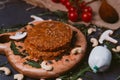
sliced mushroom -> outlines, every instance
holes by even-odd
[[[27,36],[27,32],[22,32],[24,33],[20,32],[16,32],[16,34],[9,37],[11,39],[15,40],[19,40],[25,38]]]
[[[38,21],[43,21],[45,20],[40,17],[33,15],[29,16],[34,19],[33,21],[28,23],[29,24],[31,24]]]
[[[56,80],[63,80],[60,78],[56,78]]]
[[[113,31],[111,30],[107,30],[105,31],[101,34],[101,35],[99,39],[99,43],[102,44],[104,40],[105,40],[109,41],[113,43],[117,43],[118,41],[109,36],[113,34]]]
[[[45,70],[49,71],[53,69],[53,66],[47,64],[47,61],[43,61],[41,64],[41,67]]]
[[[82,78],[78,78],[77,80],[84,80]]]

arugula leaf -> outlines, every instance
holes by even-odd
[[[38,14],[35,16],[41,17],[48,16],[49,15],[55,17],[57,17],[56,21],[57,20],[62,22],[66,22],[66,24],[68,20],[67,13],[67,12],[62,11],[58,10],[56,11],[50,12],[50,11],[42,13],[43,14]]]
[[[26,60],[28,61],[24,63],[27,64],[33,67],[40,68],[41,68],[40,64],[39,63],[32,60]]]
[[[90,71],[90,67],[88,66],[83,69],[79,71],[78,72],[75,76],[74,74],[72,80],[77,80],[77,78],[84,75],[86,73],[84,72]]]
[[[21,54],[18,49],[17,49],[15,44],[14,41],[11,41],[11,43],[10,48],[14,51],[12,52],[16,55],[21,55]]]
[[[0,34],[8,32],[13,32],[18,30],[26,25],[26,23],[22,24],[18,24],[10,26],[0,26]]]

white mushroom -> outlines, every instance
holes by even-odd
[[[77,80],[84,80],[82,78],[78,78]]]
[[[23,74],[15,74],[14,77],[15,80],[23,80],[24,76]]]
[[[81,53],[82,52],[82,48],[81,47],[77,47],[71,50],[71,54]]]
[[[88,34],[89,36],[92,32],[96,32],[96,29],[94,28],[89,28],[88,30]]]
[[[41,68],[43,68],[45,70],[49,71],[53,69],[53,66],[47,64],[47,61],[43,61],[41,64]]]
[[[40,80],[46,80],[42,78],[41,78]]]
[[[117,48],[112,48],[112,51],[116,52],[120,52],[120,46],[115,47]]]
[[[92,45],[92,47],[94,47],[98,45],[98,42],[96,38],[91,38],[90,41],[90,42],[94,43]]]
[[[4,71],[5,75],[9,75],[11,72],[9,68],[5,67],[0,67],[0,71]]]
[[[12,35],[8,38],[15,40],[19,40],[25,38],[27,36],[27,32],[22,32],[24,33],[20,32],[16,32],[16,34],[14,35]]]
[[[60,78],[56,78],[56,80],[63,80]]]
[[[29,16],[34,19],[33,21],[28,23],[29,24],[31,24],[37,21],[43,21],[45,20],[40,17],[33,15]]]
[[[102,44],[104,40],[105,40],[109,41],[113,43],[117,43],[118,41],[109,36],[113,34],[113,31],[111,30],[107,30],[103,32],[99,39],[99,43],[101,43]]]

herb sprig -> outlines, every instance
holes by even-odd
[[[21,55],[21,54],[18,49],[17,49],[15,44],[14,41],[11,41],[11,43],[10,47],[13,51],[15,55]]]
[[[24,64],[27,64],[33,67],[40,68],[41,68],[40,64],[38,64],[40,63],[32,60],[26,60],[28,61],[24,62]]]

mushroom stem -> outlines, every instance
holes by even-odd
[[[113,43],[117,43],[118,41],[117,40],[112,38],[112,37],[109,36],[114,33],[113,32],[112,30],[107,30],[103,32],[99,39],[99,43],[102,44],[104,40],[105,40],[109,41]]]

